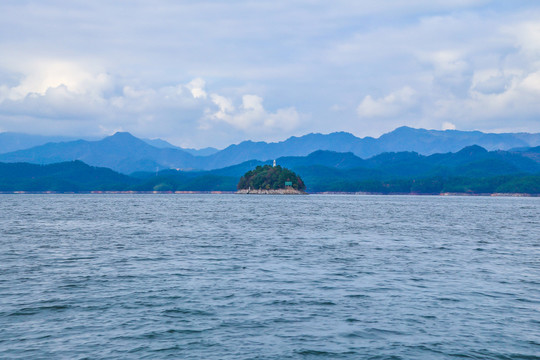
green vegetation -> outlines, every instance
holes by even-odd
[[[262,166],[258,166],[253,170],[249,171],[242,176],[237,186],[238,190],[244,189],[265,190],[269,190],[286,189],[286,182],[292,183],[292,188],[302,191],[305,190],[305,186],[301,178],[289,169],[283,168],[279,165],[274,167],[267,165]]]
[[[236,177],[222,176],[207,174],[202,174],[198,173],[191,175],[186,175],[185,173],[179,172],[174,173],[170,171],[164,171],[155,176],[143,180],[138,184],[131,187],[130,190],[139,191],[230,191],[234,191],[237,179]]]
[[[90,166],[80,161],[67,162],[45,165],[22,163],[0,163],[0,192],[22,191],[37,192],[47,191],[64,192],[111,191],[159,191],[163,192],[186,191],[224,191],[233,192],[238,189],[267,190],[284,189],[289,181],[293,189],[310,192],[361,192],[383,194],[427,194],[456,193],[473,194],[514,193],[540,195],[540,163],[529,156],[537,154],[530,149],[527,157],[518,152],[488,152],[478,147],[469,147],[457,153],[439,154],[424,156],[413,153],[387,153],[368,159],[360,159],[349,153],[319,151],[305,157],[283,157],[278,160],[282,166],[270,167],[269,162],[251,161],[225,168],[208,171],[184,171],[170,170],[134,173],[130,176],[120,174],[110,169]]]
[[[536,194],[540,194],[540,175],[533,176],[527,175],[506,175],[492,177],[480,178],[458,177],[430,177],[415,179],[369,180],[346,180],[342,179],[330,180],[323,183],[317,183],[311,187],[311,191],[316,192],[361,192],[381,194],[434,194],[449,193],[478,194],[507,193]]]
[[[39,165],[24,163],[0,163],[0,191],[46,191],[69,192],[92,191],[117,191],[124,190],[136,183],[136,179],[118,173],[106,168],[92,167],[80,161],[74,161],[45,165]]]

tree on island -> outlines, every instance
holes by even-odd
[[[292,171],[288,169],[277,166],[263,165],[265,166],[258,166],[253,170],[249,171],[242,176],[237,186],[238,190],[248,189],[259,190],[274,190],[290,188],[301,191],[305,191],[305,186],[301,178]]]

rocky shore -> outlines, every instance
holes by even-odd
[[[237,191],[236,193],[239,194],[245,194],[266,195],[308,195],[305,192],[293,189],[294,188],[287,188],[285,189],[266,190],[246,189],[242,189]]]

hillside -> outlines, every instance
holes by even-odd
[[[69,192],[100,190],[125,190],[137,182],[135,179],[129,177],[115,172],[110,169],[104,168],[92,167],[80,161],[75,161],[45,165],[39,165],[24,163],[0,163],[0,191],[52,191]]]
[[[420,179],[436,179],[437,184],[447,183],[455,188],[454,183],[466,183],[461,188],[477,189],[477,185],[493,178],[503,177],[497,181],[540,175],[540,163],[517,152],[493,151],[489,152],[481,147],[474,146],[465,148],[458,152],[426,156],[411,152],[385,153],[364,160],[350,153],[342,153],[327,151],[318,151],[304,157],[283,157],[276,159],[279,165],[290,169],[300,176],[306,184],[306,192],[333,191],[354,191],[395,192],[408,192],[427,186],[427,182]],[[209,177],[223,181],[219,189],[233,191],[232,182],[257,166],[270,165],[270,161],[265,162],[252,160],[240,164],[216,170],[188,172],[171,170],[159,172],[158,176],[154,173],[139,173],[134,175],[147,181],[146,190],[162,183],[169,184],[171,188],[186,189],[186,184],[196,182],[195,178],[206,179],[207,184]],[[497,190],[492,180],[491,190]]]
[[[8,132],[0,133],[0,154],[10,152],[26,149],[46,144],[46,143],[57,142],[74,141],[78,138],[71,137],[55,136],[33,135],[21,133]]]
[[[188,169],[193,167],[196,163],[196,157],[182,150],[173,148],[159,148],[152,146],[128,133],[117,133],[98,141],[90,141],[80,140],[68,142],[50,143],[40,146],[0,155],[0,162],[27,162],[41,164],[46,164],[69,161],[79,160],[93,166],[106,167],[125,174],[137,171],[153,171],[170,168],[181,168]]]
[[[39,165],[24,163],[0,163],[0,191],[80,191],[103,190],[160,191],[235,191],[241,177],[240,188],[278,188],[290,179],[302,189],[304,183],[307,192],[327,192],[424,193],[436,194],[443,192],[478,193],[511,192],[540,194],[540,148],[532,148],[522,151],[489,151],[477,146],[471,146],[454,153],[438,154],[427,156],[412,152],[385,153],[366,159],[362,159],[352,154],[327,151],[317,151],[305,157],[284,157],[277,159],[278,166],[274,169],[268,163],[254,160],[228,167],[207,171],[187,171],[169,170],[135,173],[131,176],[122,175],[109,169],[91,167],[79,161],[47,165]],[[294,174],[274,174],[277,169],[289,168]]]
[[[277,166],[263,165],[265,166],[258,166],[253,170],[246,172],[240,179],[237,186],[238,190],[248,189],[261,190],[274,190],[290,188],[301,191],[305,190],[305,186],[301,178],[291,170]]]

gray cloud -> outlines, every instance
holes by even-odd
[[[308,132],[350,131],[358,135],[377,135],[400,125],[507,131],[521,130],[540,131],[540,109],[538,105],[540,63],[540,5],[527,1],[512,2],[480,0],[440,1],[336,1],[331,3],[320,1],[219,1],[189,2],[165,1],[123,3],[97,0],[92,2],[55,0],[46,2],[6,1],[0,4],[0,124],[0,130],[77,135],[104,135],[119,129],[148,137],[161,137],[186,146],[222,146],[245,139],[276,140]]]

